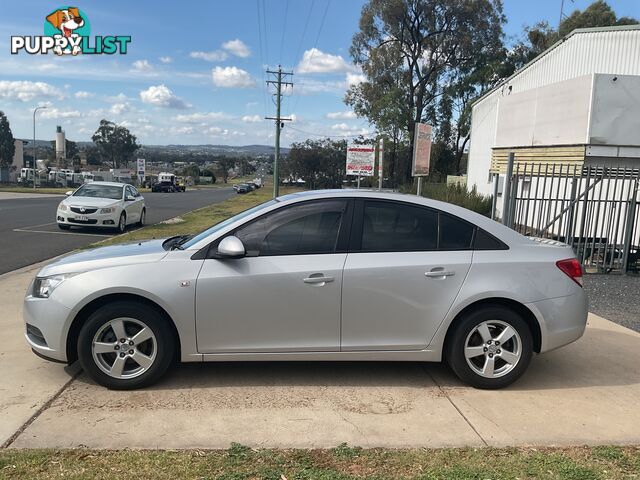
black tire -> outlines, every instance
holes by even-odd
[[[173,332],[169,325],[169,320],[160,312],[144,304],[133,301],[119,301],[105,305],[92,313],[82,327],[78,338],[77,349],[79,361],[83,369],[94,381],[110,389],[119,390],[128,390],[147,387],[158,381],[171,365],[176,349],[176,340]],[[155,358],[149,367],[137,376],[130,378],[115,378],[101,369],[93,355],[92,348],[94,336],[109,322],[120,317],[132,319],[140,322],[150,329],[155,337]],[[135,325],[128,323],[129,333],[135,334]],[[130,360],[126,360],[131,366],[136,365]]]
[[[142,227],[143,225],[144,227],[146,216],[146,208],[143,208],[142,212],[141,213],[140,219],[138,222],[138,226]]]
[[[70,228],[70,226],[65,224],[62,224],[58,223],[58,225],[59,229],[64,230],[69,230]]]
[[[118,224],[115,228],[117,233],[124,233],[126,229],[126,216],[125,212],[122,212],[119,218]]]
[[[506,387],[518,379],[527,369],[533,354],[533,338],[529,327],[524,319],[517,313],[510,309],[500,306],[485,306],[466,314],[455,326],[445,345],[445,359],[456,375],[464,382],[476,388],[485,389],[496,389]],[[500,355],[495,353],[491,354],[497,370],[505,366],[505,372],[491,378],[487,378],[472,368],[467,361],[465,354],[467,339],[475,345],[483,349],[491,346],[484,343],[476,329],[481,324],[488,321],[496,324],[490,327],[497,333],[500,326],[506,324],[516,331],[517,335],[502,347],[508,353],[510,349],[515,349],[515,345],[520,344],[520,358],[514,362],[514,366],[509,368],[506,361]],[[490,354],[490,351],[470,360],[478,369],[485,362]],[[493,342],[493,349],[503,354],[499,345],[495,346],[495,338]]]

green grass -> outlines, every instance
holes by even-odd
[[[32,187],[8,186],[0,186],[0,192],[25,193],[50,194],[60,194],[64,195],[70,188],[63,187],[57,188],[52,188],[46,187],[33,189]]]
[[[581,480],[638,478],[640,474],[640,447],[606,447],[474,449],[363,449],[351,447],[344,444],[329,450],[257,450],[238,444],[233,444],[228,450],[146,451],[133,450],[112,451],[80,449],[74,450],[0,450],[0,479],[97,479],[126,478],[129,474],[139,478],[170,479],[288,479],[339,480],[346,479],[461,479],[577,479]],[[617,452],[613,455],[600,455],[603,451]]]
[[[124,234],[99,242],[90,245],[86,248],[159,238],[165,238],[177,235],[192,234],[197,233],[238,213],[272,198],[272,189],[267,187],[262,188],[242,195],[236,195],[226,201],[211,205],[192,211],[180,216],[183,221],[179,223],[161,223],[130,231]],[[298,190],[290,188],[280,188],[281,195]]]

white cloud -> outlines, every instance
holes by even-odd
[[[119,94],[112,96],[107,96],[104,98],[106,102],[121,103],[128,100],[128,98],[124,93],[120,92]]]
[[[186,123],[199,123],[206,122],[212,120],[219,120],[224,118],[227,116],[222,112],[197,112],[192,114],[181,114],[176,116],[175,119],[177,122]]]
[[[297,68],[297,73],[331,73],[348,71],[354,69],[342,56],[325,53],[316,48],[313,48],[304,52],[303,57]]]
[[[234,55],[242,58],[246,58],[250,56],[251,52],[247,45],[239,39],[234,39],[236,40],[231,40],[226,42],[222,44],[222,48],[230,53]]]
[[[117,103],[115,104],[114,104],[110,107],[109,112],[114,115],[120,115],[130,110],[130,105],[127,103]]]
[[[366,81],[366,77],[363,74],[359,73],[352,73],[348,72],[346,75],[346,82],[348,87],[350,87]]]
[[[226,60],[228,58],[228,54],[224,51],[218,50],[206,52],[202,51],[195,51],[190,53],[190,58],[200,59],[212,62],[217,62]]]
[[[145,59],[143,60],[138,60],[133,62],[133,70],[137,71],[138,72],[149,72],[153,70],[153,66],[148,62],[149,61]]]
[[[191,126],[183,126],[175,129],[175,131],[176,133],[189,135],[195,133],[195,128]]]
[[[82,99],[90,98],[96,95],[92,93],[85,91],[77,91],[79,92],[75,92],[74,96],[77,98]]]
[[[350,127],[345,123],[338,123],[340,124],[335,124],[331,126],[331,129],[334,130],[346,131],[350,129]]]
[[[140,91],[140,97],[143,102],[146,103],[158,106],[170,108],[175,108],[179,109],[188,108],[188,105],[181,99],[173,94],[171,90],[163,84],[155,86],[151,86],[146,90]]]
[[[76,110],[60,110],[54,107],[55,108],[48,108],[42,111],[41,117],[47,119],[73,118],[78,118],[82,116],[81,112]]]
[[[243,122],[252,123],[260,122],[262,119],[263,118],[258,115],[257,114],[255,115],[246,115],[242,117],[242,120]]]
[[[219,127],[210,127],[206,129],[204,133],[209,135],[216,136],[225,136],[229,133],[228,129],[224,129]]]
[[[172,63],[173,60],[172,57],[168,56],[161,56],[163,57],[159,57],[159,61],[164,64],[167,64]]]
[[[0,98],[17,99],[24,102],[32,100],[36,98],[62,98],[63,96],[62,92],[57,88],[45,82],[17,81],[0,81]]]
[[[255,86],[255,81],[248,72],[237,67],[233,66],[231,67],[216,67],[212,71],[213,82],[217,87],[232,88],[251,88]]]
[[[326,117],[330,119],[353,119],[357,118],[356,114],[352,111],[344,111],[342,112],[330,112],[326,114]]]

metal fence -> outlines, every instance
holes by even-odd
[[[514,162],[510,177],[505,184],[504,223],[525,235],[554,239],[571,245],[585,268],[589,273],[632,272],[637,273],[640,269],[640,213],[638,193],[640,169],[628,166],[602,165],[575,165],[518,163]]]

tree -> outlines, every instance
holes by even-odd
[[[133,158],[133,154],[140,148],[135,135],[132,135],[128,129],[107,120],[102,119],[98,128],[92,137],[92,139],[98,150],[103,161],[111,164],[114,168],[118,168],[122,165],[124,165]]]
[[[218,163],[220,170],[221,175],[224,183],[228,183],[229,171],[235,167],[237,161],[236,158],[223,156],[218,159]]]
[[[15,151],[15,141],[11,130],[9,121],[3,111],[0,111],[0,167],[5,167],[12,164]]]
[[[510,52],[508,63],[513,70],[518,69],[549,48],[560,39],[578,28],[588,28],[635,24],[640,23],[637,19],[629,17],[617,17],[615,12],[605,0],[596,0],[583,11],[576,10],[561,21],[558,31],[545,22],[540,22],[525,29],[525,39],[519,41]]]
[[[288,157],[283,160],[282,167],[283,178],[294,180],[302,177],[308,189],[331,188],[340,188],[345,175],[347,141],[334,141],[328,138],[319,140],[308,140],[304,142],[292,144]]]
[[[370,0],[362,9],[359,32],[353,38],[350,52],[355,64],[362,69],[366,81],[350,88],[344,100],[359,114],[366,117],[381,130],[388,133],[397,128],[398,139],[407,139],[412,152],[415,123],[433,119],[437,111],[437,103],[444,89],[461,70],[469,69],[484,50],[501,45],[503,35],[502,25],[505,21],[500,0]],[[409,157],[405,155],[396,175],[405,181],[410,179]]]

